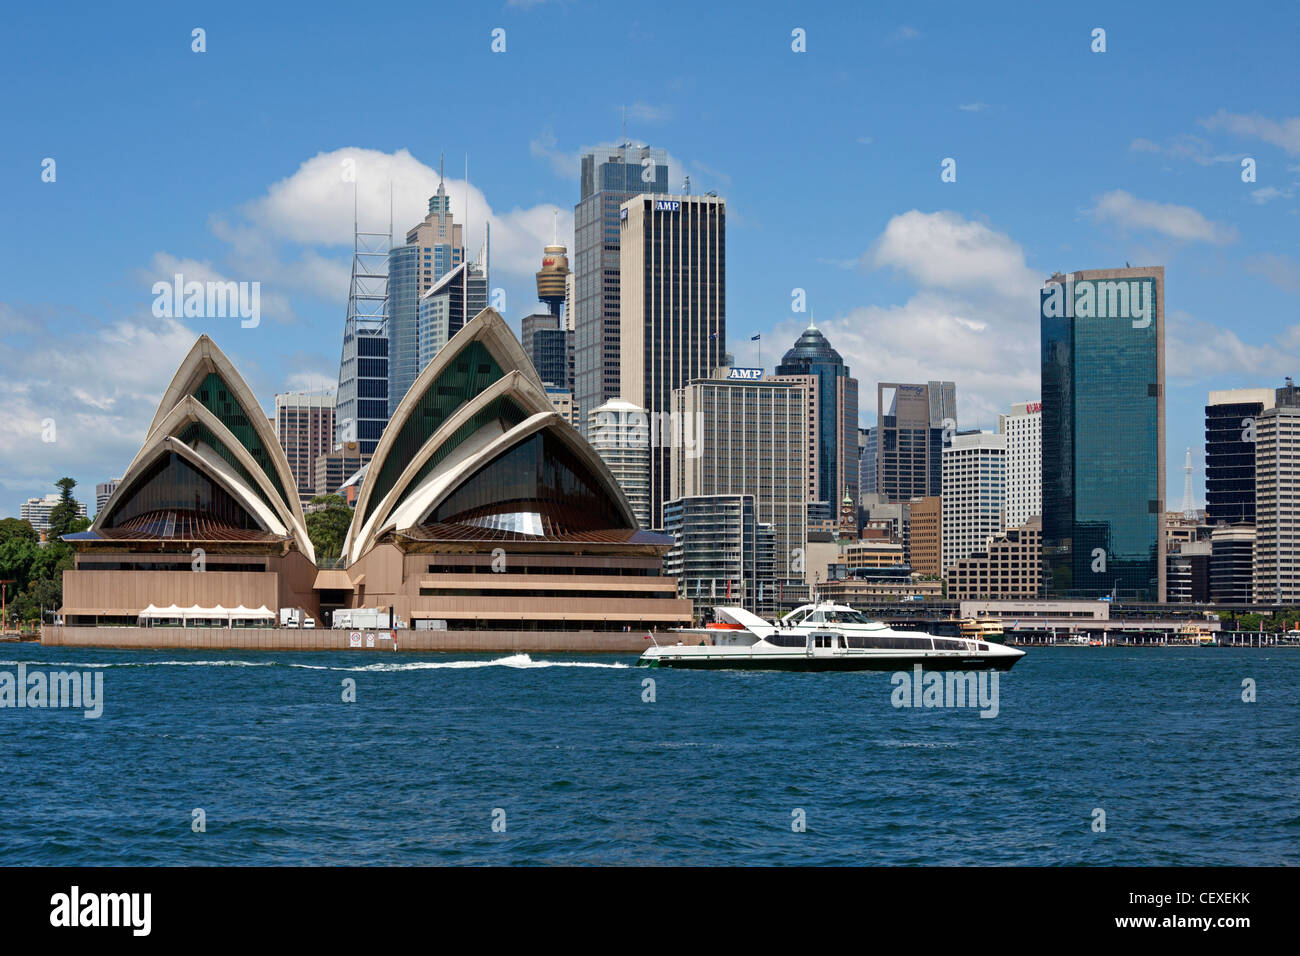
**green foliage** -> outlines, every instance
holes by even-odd
[[[72,496],[72,492],[76,485],[76,481],[68,476],[57,480],[56,485],[60,490],[60,502],[51,510],[49,535],[51,539],[71,532],[73,524],[78,520],[78,507]]]
[[[75,549],[60,539],[60,535],[85,530],[90,524],[88,519],[78,517],[76,504],[72,497],[75,480],[64,478],[56,483],[61,492],[61,501],[51,512],[51,527],[47,542],[43,546],[39,541],[39,536],[28,521],[11,518],[0,519],[0,580],[10,580],[14,583],[4,585],[8,616],[7,626],[40,619],[42,610],[57,609],[61,604],[62,572],[73,568],[75,561]]]
[[[314,497],[309,504],[315,509],[306,514],[306,528],[316,553],[317,560],[323,562],[336,560],[341,554],[344,540],[353,515],[353,509],[349,507],[343,497],[332,494]]]

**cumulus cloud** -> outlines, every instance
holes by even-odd
[[[845,359],[859,383],[861,420],[875,420],[875,383],[953,380],[958,386],[959,423],[964,427],[993,427],[1011,402],[1035,399],[1039,395],[1038,294],[1042,277],[1026,264],[1024,251],[1013,239],[986,224],[949,211],[927,213],[915,209],[892,218],[858,263],[867,270],[891,269],[915,284],[916,290],[902,305],[857,307],[839,315],[818,317],[816,324]],[[808,324],[803,316],[784,321],[762,336],[766,363],[772,365]],[[738,362],[757,364],[756,343],[746,342],[735,345]]]
[[[439,172],[402,149],[392,153],[348,147],[316,155],[302,163],[294,173],[271,185],[264,195],[246,204],[241,212],[263,235],[312,246],[350,246],[355,215],[360,231],[387,232],[391,216],[395,243],[403,242],[406,230],[426,216],[429,198],[438,190]],[[531,276],[539,266],[542,247],[552,241],[554,206],[543,205],[505,210],[494,210],[481,189],[449,175],[444,182],[456,221],[466,227],[466,244],[472,257],[482,244],[485,222],[492,224],[492,269],[517,277]],[[559,230],[566,243],[572,235],[572,210],[560,207]],[[308,275],[313,264],[307,259],[300,267]]]
[[[79,480],[78,499],[93,502],[93,484],[119,475],[141,445],[164,388],[198,334],[177,319],[151,317],[146,308],[140,317],[105,323],[87,315],[47,315],[23,306],[0,306],[0,315],[17,315],[24,326],[27,316],[59,324],[56,336],[34,329],[14,335],[11,348],[0,350],[0,401],[6,412],[0,419],[0,457],[6,464],[0,484],[14,500],[53,490],[53,482],[66,474]],[[53,421],[54,442],[45,441],[47,421]]]
[[[1203,241],[1215,244],[1225,244],[1235,241],[1239,235],[1234,227],[1209,220],[1198,211],[1190,207],[1141,199],[1123,190],[1115,190],[1100,196],[1092,210],[1093,216],[1099,221],[1112,223],[1127,229],[1150,231],[1181,241]]]
[[[1040,278],[1026,266],[1023,250],[1008,236],[951,211],[928,213],[912,210],[891,219],[882,233],[862,258],[868,268],[891,267],[904,273],[922,285],[946,289],[961,289],[1006,296],[1016,296],[1037,287]]]

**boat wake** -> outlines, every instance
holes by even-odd
[[[559,661],[533,660],[526,652],[492,660],[419,661],[407,662],[385,662],[348,667],[294,664],[288,666],[316,669],[326,669],[338,671],[369,672],[394,672],[436,669],[468,669],[488,667],[506,667],[525,669],[558,667],[612,669],[627,669],[630,665],[623,663],[610,663],[579,661]]]

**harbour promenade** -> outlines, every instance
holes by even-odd
[[[347,650],[439,652],[450,651],[493,652],[641,653],[649,644],[643,631],[595,632],[536,631],[370,630],[273,628],[171,628],[46,626],[41,631],[41,644],[49,646],[148,649],[274,650],[313,651]],[[676,643],[677,635],[655,634],[660,642]]]

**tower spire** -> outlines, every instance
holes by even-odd
[[[1195,517],[1193,490],[1191,451],[1189,446],[1186,451],[1184,471],[1185,475],[1184,491],[1182,508],[1184,517],[1191,519]]]

